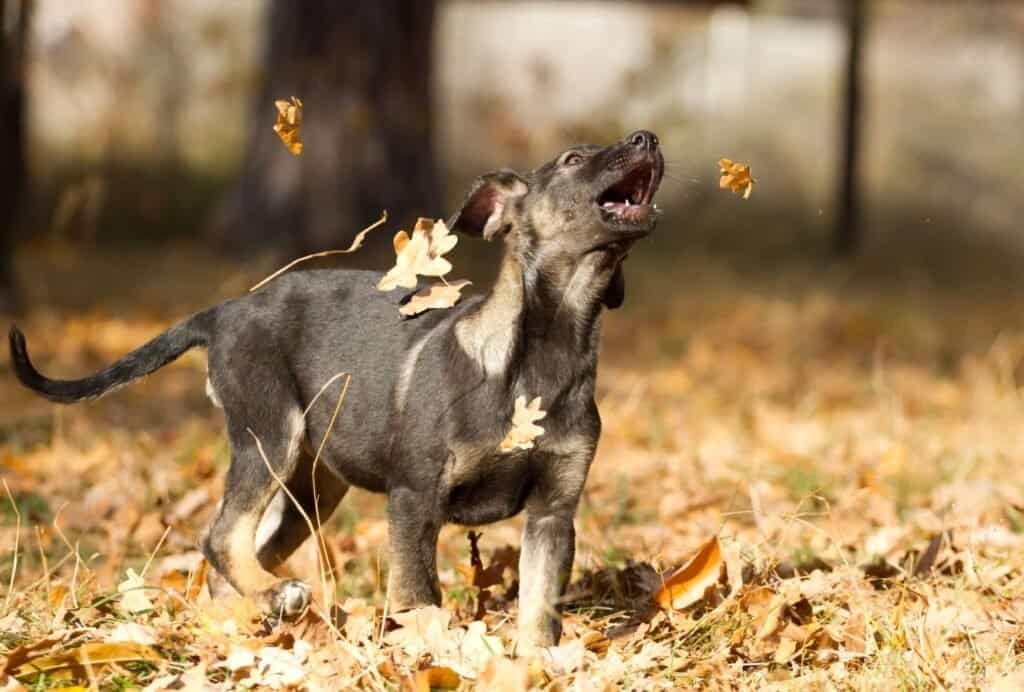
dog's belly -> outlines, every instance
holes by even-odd
[[[497,480],[485,478],[455,486],[449,494],[448,513],[448,520],[454,523],[473,526],[491,523],[511,517],[522,511],[530,488],[530,484],[525,474],[514,486],[507,485],[508,479]]]
[[[469,462],[464,456],[460,463],[457,451],[453,456],[456,460],[448,478],[446,515],[449,522],[467,525],[479,525],[499,521],[518,514],[522,510],[533,485],[532,465],[528,454],[522,453],[508,455],[482,453]],[[465,453],[467,448],[463,447],[459,451]]]

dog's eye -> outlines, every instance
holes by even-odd
[[[574,152],[570,152],[564,156],[563,161],[563,165],[568,166],[574,166],[583,163],[584,159],[582,155],[578,153]]]

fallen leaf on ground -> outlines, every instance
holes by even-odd
[[[131,643],[108,643],[90,642],[70,650],[29,660],[12,673],[18,678],[45,673],[48,680],[52,680],[64,671],[70,671],[74,677],[83,679],[88,676],[87,667],[98,668],[109,664],[136,661],[161,661],[161,656],[149,646]]]
[[[672,574],[657,593],[655,599],[657,604],[664,609],[681,609],[700,601],[708,587],[718,582],[723,564],[721,548],[716,536],[700,547],[692,559]]]
[[[453,669],[442,666],[435,666],[430,668],[418,671],[413,677],[407,678],[403,687],[407,692],[429,692],[433,689],[456,689],[461,682],[461,677]]]
[[[117,587],[118,592],[122,594],[119,606],[126,612],[132,614],[150,610],[154,607],[146,592],[145,580],[132,569],[128,569],[124,580]]]
[[[403,306],[398,310],[402,315],[411,316],[433,309],[453,307],[461,297],[461,290],[472,282],[466,280],[454,281],[456,282],[434,284],[418,292]]]
[[[541,410],[541,397],[536,397],[527,405],[525,396],[520,396],[516,398],[511,429],[501,443],[499,448],[503,452],[509,452],[515,449],[530,449],[534,447],[534,440],[545,432],[543,428],[534,424],[535,421],[543,419],[547,415],[546,411]]]
[[[273,129],[291,153],[297,156],[301,154],[303,147],[301,132],[303,103],[297,96],[292,96],[290,100],[275,100],[275,106],[278,112]]]
[[[140,624],[128,622],[121,622],[111,631],[105,636],[104,640],[109,643],[131,643],[149,646],[154,645],[158,643],[158,637],[156,632],[151,628]]]
[[[735,163],[729,159],[724,158],[719,160],[719,166],[721,170],[720,189],[731,189],[734,193],[738,194],[742,193],[744,199],[749,199],[752,193],[753,187],[756,181],[751,177],[749,165]]]
[[[451,234],[444,222],[421,218],[416,222],[411,236],[404,231],[399,231],[394,238],[393,242],[396,253],[396,263],[378,283],[378,290],[389,291],[398,287],[413,288],[417,285],[419,276],[441,277],[451,271],[452,265],[442,256],[455,247],[459,238]]]
[[[494,692],[526,692],[530,687],[530,679],[528,667],[521,661],[517,663],[506,657],[494,657],[489,661],[477,679],[478,689]]]

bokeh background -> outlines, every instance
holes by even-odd
[[[788,675],[865,689],[985,688],[1016,674],[1004,689],[1021,689],[1024,531],[1024,281],[1024,3],[905,0],[597,1],[325,0],[0,0],[0,315],[20,321],[42,371],[61,377],[92,372],[201,306],[242,293],[286,260],[304,252],[342,247],[386,208],[392,219],[355,255],[320,261],[320,266],[390,266],[391,234],[417,217],[449,215],[475,176],[504,165],[529,170],[571,143],[609,143],[640,127],[659,134],[669,166],[657,200],[665,219],[628,259],[626,306],[605,318],[599,389],[605,431],[578,518],[577,586],[626,581],[639,562],[674,568],[713,534],[762,577],[770,565],[789,565],[771,589],[800,588],[793,576],[818,571],[830,586],[804,595],[824,625],[858,629],[856,662],[819,658],[788,666],[738,619],[700,629],[687,618],[657,625],[658,642],[632,641],[637,681],[671,670],[666,688],[688,688],[731,667],[751,690]],[[59,516],[102,588],[113,588],[124,566],[143,562],[166,530],[161,555],[189,560],[154,564],[154,579],[196,563],[195,539],[216,503],[227,458],[221,417],[204,398],[205,357],[194,352],[150,379],[91,404],[59,409],[23,391],[0,356],[0,471],[27,526],[39,526],[40,556],[24,553],[18,585],[29,584],[66,550],[47,528]],[[355,492],[329,526],[342,595],[382,601],[380,573],[387,528],[380,499]],[[275,100],[294,95],[305,102],[304,152],[294,158],[274,135]],[[442,537],[440,562],[447,606],[466,595],[454,566],[468,561],[464,529],[451,526]],[[463,239],[451,255],[457,272],[486,289],[499,249]],[[757,185],[748,201],[718,187],[718,159],[750,163]],[[515,521],[488,528],[480,544],[486,555],[519,541]],[[574,616],[573,627],[604,629],[622,602]],[[865,581],[864,574],[911,580],[925,602]],[[913,558],[936,541],[941,569],[919,575]],[[930,636],[928,657],[910,655],[918,630]],[[15,518],[0,501],[0,531],[13,535]]]

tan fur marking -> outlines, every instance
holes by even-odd
[[[501,373],[509,364],[525,299],[521,266],[512,253],[508,252],[493,290],[478,310],[461,320],[455,327],[455,333],[461,347],[477,364],[486,376]]]
[[[231,528],[228,538],[228,568],[231,572],[230,578],[245,595],[252,595],[273,586],[277,581],[277,577],[263,569],[256,556],[256,544],[255,539],[260,517],[253,513],[239,517]]]

